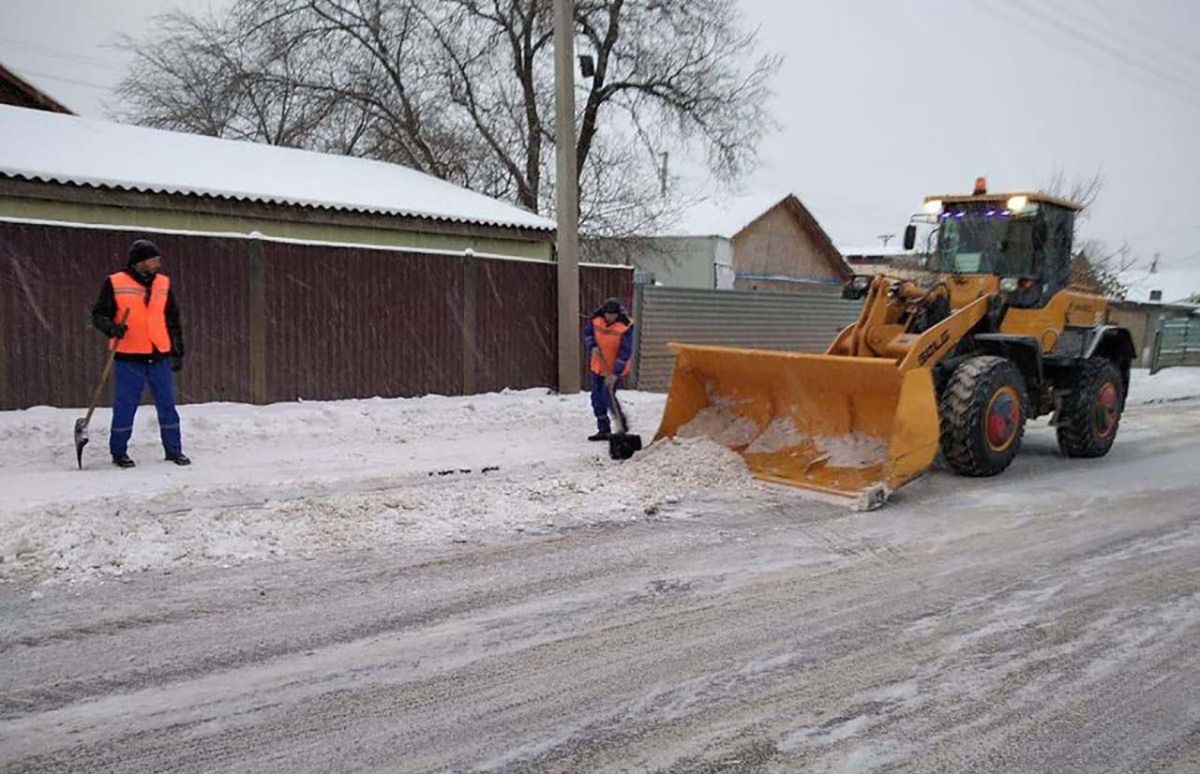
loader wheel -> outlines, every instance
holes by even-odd
[[[1018,369],[1010,360],[993,356],[980,356],[964,362],[955,369],[941,396],[939,410],[941,422],[941,444],[944,457],[951,468],[961,475],[980,477],[996,475],[1008,467],[1020,447],[1025,426],[1026,404],[1024,379]]]
[[[1068,457],[1097,458],[1106,455],[1115,440],[1124,403],[1123,379],[1116,365],[1108,358],[1094,357],[1084,361],[1076,379],[1073,391],[1063,399],[1058,418],[1057,437],[1061,451]]]

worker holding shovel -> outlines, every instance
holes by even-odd
[[[125,469],[136,465],[127,452],[137,408],[147,382],[153,395],[166,459],[178,465],[189,465],[191,460],[182,452],[180,421],[175,405],[172,372],[180,370],[184,351],[178,306],[168,277],[160,272],[162,261],[158,248],[149,240],[137,240],[130,246],[128,267],[106,278],[93,311],[92,324],[112,340],[115,377],[113,413],[110,437],[110,450],[114,464]]]
[[[633,323],[624,311],[619,299],[609,298],[595,311],[584,327],[584,348],[591,354],[590,369],[592,375],[591,400],[598,430],[596,434],[589,437],[588,441],[608,441],[612,432],[610,417],[610,388],[614,395],[621,381],[632,369]]]

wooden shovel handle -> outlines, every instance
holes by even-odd
[[[85,427],[89,424],[100,395],[110,375],[114,361],[118,339],[114,337],[108,342],[108,355],[100,379],[93,392],[90,401],[84,420]],[[131,311],[127,308],[120,321],[122,325],[126,323]]]

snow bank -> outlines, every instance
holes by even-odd
[[[1142,405],[1183,400],[1200,399],[1200,368],[1188,367],[1166,369],[1151,376],[1148,369],[1134,369],[1131,373],[1131,385],[1127,403],[1133,405]]]
[[[196,464],[184,469],[162,462],[153,410],[141,408],[131,450],[139,465],[131,471],[114,469],[106,459],[108,411],[96,412],[84,471],[75,468],[71,426],[82,411],[42,408],[0,413],[0,581],[80,581],[139,572],[317,554],[347,549],[441,543],[681,512],[702,497],[739,501],[770,494],[750,480],[741,457],[706,438],[684,438],[654,445],[623,464],[608,460],[606,447],[583,440],[594,428],[588,398],[524,391],[471,397],[295,403],[258,407],[233,403],[183,406],[185,446]],[[1154,376],[1135,371],[1129,405],[1200,398],[1200,369],[1173,369]],[[622,398],[634,430],[649,439],[660,419],[665,396],[630,391]],[[849,439],[842,448],[824,439],[812,439],[844,466],[867,465],[881,452],[870,439]],[[786,448],[803,437],[791,423],[777,421],[749,437],[763,452]],[[702,420],[721,426],[721,416]]]
[[[300,556],[352,549],[463,541],[669,513],[702,496],[739,496],[756,488],[741,458],[724,447],[703,439],[655,443],[629,461],[620,464],[607,458],[607,446],[584,440],[594,428],[587,396],[561,397],[540,390],[469,397],[283,404],[259,407],[226,403],[182,407],[186,447],[196,463],[181,469],[161,461],[153,410],[140,410],[131,453],[140,463],[134,470],[118,470],[107,463],[107,416],[95,416],[85,471],[76,471],[70,431],[77,411],[42,408],[0,415],[0,580],[82,581],[142,572]],[[657,426],[665,396],[628,393],[622,398],[634,428],[649,437]]]

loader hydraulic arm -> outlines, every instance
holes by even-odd
[[[842,331],[828,349],[827,354],[834,355],[890,359],[896,362],[900,371],[931,367],[952,350],[987,313],[990,301],[987,296],[976,299],[963,308],[949,312],[948,316],[919,332],[915,332],[913,323],[921,312],[941,303],[948,305],[949,291],[941,283],[928,290],[912,282],[880,276],[873,280],[867,294],[858,320]]]

